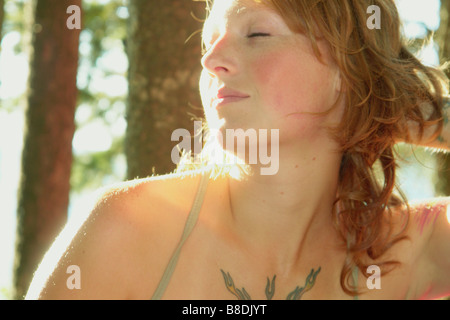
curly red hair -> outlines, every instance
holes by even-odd
[[[316,54],[321,58],[316,42],[319,37],[324,39],[330,44],[333,57],[340,70],[344,86],[345,109],[341,123],[336,128],[330,128],[330,132],[339,143],[343,152],[337,198],[333,214],[336,226],[347,246],[350,257],[341,271],[341,285],[344,291],[350,295],[358,293],[351,285],[350,278],[351,270],[356,265],[366,276],[367,258],[384,267],[384,273],[393,268],[397,261],[379,261],[383,254],[396,243],[406,237],[402,234],[407,224],[409,208],[406,199],[398,188],[400,196],[395,195],[396,160],[393,147],[397,141],[416,142],[423,140],[425,130],[433,130],[427,138],[433,140],[439,136],[443,125],[443,96],[448,93],[448,80],[441,70],[424,65],[408,51],[405,40],[402,36],[400,19],[394,0],[344,0],[336,1],[314,0],[261,0],[281,15],[292,30],[309,36]],[[399,233],[393,234],[392,221],[393,209],[402,205],[406,207],[404,229]],[[367,7],[377,5],[381,11],[381,29],[369,29],[366,24],[368,18]],[[381,179],[375,172],[376,165],[381,169]]]

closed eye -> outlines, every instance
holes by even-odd
[[[258,32],[256,33],[252,33],[247,36],[248,38],[261,37],[266,37],[271,35],[268,33],[264,33]]]

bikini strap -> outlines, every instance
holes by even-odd
[[[191,233],[197,221],[198,217],[203,201],[206,191],[209,179],[209,172],[205,172],[202,177],[200,183],[193,205],[187,219],[182,236],[167,266],[158,286],[153,295],[151,299],[154,300],[160,300],[162,297],[169,283],[175,268],[182,248],[185,242]]]

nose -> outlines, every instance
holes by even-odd
[[[237,72],[237,52],[236,48],[233,44],[231,39],[225,35],[217,39],[207,51],[201,59],[201,63],[204,69],[214,76],[220,77],[223,76],[231,75]]]

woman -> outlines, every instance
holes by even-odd
[[[401,141],[449,150],[448,110],[441,98],[447,91],[444,79],[438,71],[421,65],[402,45],[398,15],[393,1],[216,0],[204,25],[203,36],[205,51],[202,61],[201,93],[208,125],[223,151],[246,163],[242,165],[204,166],[197,170],[180,170],[175,174],[124,183],[105,192],[86,221],[67,246],[62,237],[49,252],[35,276],[27,298],[100,299],[292,299],[406,299],[435,298],[450,294],[450,227],[446,217],[448,198],[437,199],[413,205],[394,193],[395,169],[394,144]],[[264,174],[262,161],[250,162],[251,152],[263,148],[277,153],[277,171],[272,174]],[[238,129],[277,132],[276,138],[264,139],[260,136],[246,142],[226,134]],[[367,7],[376,4],[381,12],[380,29],[368,29]],[[68,266],[78,266],[80,288],[70,289]]]

